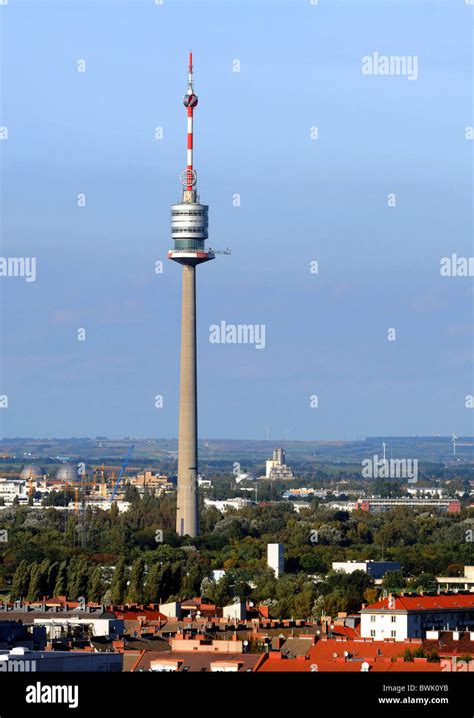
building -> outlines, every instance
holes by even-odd
[[[444,488],[428,487],[419,487],[417,488],[407,487],[406,492],[411,496],[423,497],[428,496],[442,498],[446,496],[446,491]]]
[[[13,620],[0,620],[0,649],[10,649],[16,646],[41,650],[46,647],[46,631],[44,627],[28,625],[24,625],[21,621]]]
[[[55,477],[57,481],[64,483],[73,483],[81,481],[81,477],[78,472],[78,467],[72,464],[68,463],[63,463],[58,469]]]
[[[368,606],[363,606],[360,612],[361,616],[360,635],[364,638],[372,638],[376,640],[392,639],[396,641],[402,641],[408,638],[425,638],[428,631],[452,631],[469,630],[474,627],[474,593],[442,593],[426,595],[409,594],[392,595]]]
[[[222,610],[222,616],[227,619],[232,620],[238,621],[245,620],[247,615],[246,602],[236,598],[234,602],[228,606],[224,606]]]
[[[198,475],[198,486],[204,489],[208,489],[212,488],[212,481],[209,479],[205,479],[200,475]]]
[[[436,577],[436,580],[440,587],[445,590],[454,589],[474,590],[474,566],[464,566],[464,575],[459,577]]]
[[[266,462],[266,471],[265,478],[268,479],[274,480],[278,479],[283,480],[293,479],[294,477],[291,468],[285,464],[286,458],[284,449],[280,447],[273,449],[272,459],[268,459]]]
[[[264,661],[259,664],[256,670],[260,672],[344,672],[388,672],[392,673],[405,672],[441,672],[442,668],[440,662],[430,663],[426,657],[420,658],[414,658],[413,662],[405,662],[404,657],[405,650],[413,651],[421,646],[421,641],[409,641],[397,643],[390,641],[370,641],[322,638],[313,645],[310,644],[306,652],[302,651],[293,657],[286,657],[284,650],[270,652]]]
[[[176,528],[178,535],[197,536],[199,532],[198,511],[197,401],[196,302],[196,266],[215,258],[214,252],[205,248],[205,242],[208,237],[208,206],[200,203],[196,190],[197,176],[193,166],[193,111],[199,102],[193,88],[193,74],[192,53],[190,53],[189,62],[188,89],[183,101],[187,111],[188,123],[187,166],[180,176],[183,187],[181,204],[171,205],[171,232],[175,248],[167,253],[169,258],[183,265],[182,282],[182,304],[179,417],[177,507]]]
[[[124,621],[115,617],[113,613],[105,612],[97,616],[86,616],[82,615],[62,616],[58,613],[53,617],[41,617],[33,619],[35,625],[44,626],[48,639],[58,639],[78,632],[82,635],[99,636],[110,638],[120,638],[124,633]]]
[[[271,543],[267,545],[267,563],[268,567],[272,569],[275,573],[275,577],[277,578],[284,573],[284,544],[280,543]]]
[[[2,498],[5,505],[11,505],[16,498],[21,503],[26,503],[28,500],[28,488],[27,481],[23,480],[11,480],[4,478],[0,478],[0,498]]]
[[[132,672],[148,671],[159,672],[236,672],[243,673],[256,671],[267,656],[263,654],[241,653],[236,652],[217,655],[215,651],[146,651],[141,654],[132,668]]]
[[[204,503],[206,507],[212,506],[222,513],[225,513],[226,509],[231,509],[240,510],[247,507],[252,505],[254,503],[252,500],[239,497],[225,500],[217,500],[205,498]]]
[[[147,470],[128,480],[131,485],[136,487],[141,492],[147,489],[159,494],[167,491],[171,491],[175,488],[173,483],[169,481],[168,477],[165,475],[153,474],[152,471]]]
[[[332,569],[335,571],[342,571],[349,574],[357,570],[363,571],[373,578],[376,579],[382,579],[385,574],[390,571],[398,571],[402,568],[400,562],[396,561],[379,561],[371,560],[355,561],[336,561],[332,562]]]
[[[298,488],[289,489],[283,492],[282,497],[283,499],[300,498],[312,498],[315,494],[315,489],[307,488],[303,488],[296,489]]]
[[[371,497],[363,499],[359,498],[356,504],[356,510],[366,511],[370,513],[390,510],[396,506],[401,506],[419,508],[434,508],[451,513],[456,513],[461,511],[461,505],[459,501],[451,498],[409,497],[402,496],[398,498],[391,498]]]
[[[181,602],[171,602],[166,604],[160,604],[159,610],[161,614],[162,614],[168,618],[180,619],[182,614]]]
[[[21,471],[20,475],[20,479],[28,481],[29,480],[40,480],[44,478],[45,474],[44,470],[38,465],[31,464],[29,465],[25,465]]]
[[[170,639],[171,651],[189,652],[220,653],[242,653],[243,649],[243,642],[236,639],[230,640],[219,639],[215,640],[200,637],[192,638],[185,638],[182,634],[178,634],[175,638]]]
[[[0,651],[0,672],[33,672],[37,673],[46,672],[62,673],[67,672],[121,672],[123,664],[123,653],[113,653],[85,651],[31,651],[26,648],[14,648],[9,651]]]

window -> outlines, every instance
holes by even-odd
[[[370,620],[372,623],[376,621],[376,617],[375,615],[371,615],[370,618]]]
[[[371,630],[370,633],[371,637],[375,637],[376,633],[376,631],[375,630]]]
[[[394,623],[396,622],[396,616],[392,615],[391,618],[391,622]]]
[[[392,630],[390,634],[392,638],[395,638],[396,636],[396,630]]]

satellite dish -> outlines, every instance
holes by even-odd
[[[246,640],[244,640],[243,643],[244,646],[248,646],[249,644],[250,643]]]
[[[310,672],[318,672],[318,665],[316,664],[311,664],[310,668]]]
[[[368,672],[370,667],[370,665],[368,662],[364,661],[361,665],[361,672]]]

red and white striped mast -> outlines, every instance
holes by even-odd
[[[192,51],[189,54],[188,81],[188,87],[187,94],[183,97],[183,102],[187,110],[188,121],[187,126],[187,154],[186,191],[192,191],[196,183],[196,174],[193,168],[193,111],[198,103],[198,98],[193,89],[193,72]]]

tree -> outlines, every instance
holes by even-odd
[[[110,522],[111,526],[115,526],[118,522],[119,518],[119,512],[118,507],[115,501],[113,501],[110,510]]]
[[[143,558],[137,558],[133,563],[131,571],[130,583],[128,589],[127,600],[132,603],[143,603],[144,597],[144,586],[145,564]]]
[[[89,579],[89,566],[87,561],[84,557],[78,559],[74,559],[69,563],[68,580],[68,597],[75,600],[82,596],[86,597],[87,595]]]
[[[203,578],[203,570],[196,561],[192,565],[187,568],[181,582],[180,592],[183,596],[190,597],[199,595],[201,583]]]
[[[232,580],[228,573],[225,573],[216,583],[213,579],[207,580],[205,587],[206,593],[206,597],[217,606],[221,607],[229,604],[232,599],[232,593],[231,586]]]
[[[436,578],[433,574],[423,572],[419,576],[414,578],[411,582],[414,587],[419,591],[425,591],[436,586],[437,585]]]
[[[388,571],[384,576],[382,581],[382,585],[384,589],[391,590],[395,590],[403,588],[406,586],[406,582],[403,576],[403,572],[396,570],[398,571]]]
[[[364,592],[364,598],[368,604],[371,604],[376,602],[378,598],[379,593],[378,589],[373,587],[368,587]]]
[[[55,583],[53,589],[53,596],[63,596],[67,594],[67,561],[62,561],[59,566],[56,576]]]
[[[161,577],[161,567],[159,563],[154,563],[148,573],[145,586],[145,600],[150,603],[160,602],[161,596],[160,597]]]
[[[123,603],[127,586],[127,581],[125,561],[123,557],[117,561],[111,583],[110,588],[112,603],[117,604]]]
[[[88,595],[89,600],[97,603],[101,603],[105,588],[105,586],[102,577],[102,569],[100,565],[97,565],[92,572],[90,579]]]
[[[40,564],[34,563],[31,571],[27,597],[29,601],[35,601],[43,597],[47,592],[47,581],[50,564],[48,559],[44,559]]]
[[[12,600],[22,599],[27,595],[30,579],[30,568],[28,562],[25,560],[21,560],[14,573],[10,598]]]
[[[140,495],[136,486],[128,484],[125,486],[124,501],[131,503],[138,503],[140,500]]]
[[[47,595],[50,596],[54,595],[54,588],[57,575],[59,568],[59,563],[55,561],[50,566],[48,571],[47,580]]]

